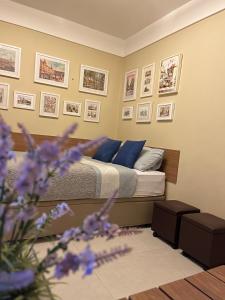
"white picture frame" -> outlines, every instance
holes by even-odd
[[[180,81],[181,66],[183,54],[178,54],[162,59],[160,62],[160,68],[159,81],[158,94],[161,95],[173,94],[178,92],[179,85]]]
[[[133,117],[133,110],[134,110],[133,106],[124,106],[122,109],[122,120],[131,120]]]
[[[171,102],[169,103],[161,103],[157,105],[157,109],[156,118],[157,121],[169,121],[173,120],[174,114],[175,104]]]
[[[155,63],[150,64],[145,66],[143,66],[142,71],[141,83],[140,92],[140,97],[142,98],[147,97],[151,97],[153,94],[154,81],[155,71]]]
[[[0,82],[0,109],[7,110],[9,107],[9,97],[10,85],[7,83]]]
[[[87,93],[100,95],[105,96],[107,96],[108,86],[108,81],[109,71],[102,69],[86,65],[81,65],[80,70],[80,72],[79,91]]]
[[[136,123],[149,123],[151,122],[152,110],[152,103],[150,102],[142,102],[144,103],[139,103],[137,104],[136,117]]]
[[[14,91],[14,98],[13,107],[16,108],[24,109],[29,110],[35,110],[36,95],[34,94],[23,92],[18,91]]]
[[[40,112],[39,115],[41,116],[53,118],[58,118],[59,116],[60,99],[60,95],[46,92],[41,92],[40,108]]]
[[[81,115],[81,109],[82,103],[78,102],[69,101],[65,100],[63,104],[63,113],[64,115],[68,115],[80,117]]]
[[[4,44],[0,44],[0,75],[10,77],[16,78],[20,78],[20,74],[21,56],[21,48],[15,46]]]
[[[69,82],[69,73],[70,61],[65,59],[63,59],[45,54],[37,52],[36,51],[35,63],[35,67],[34,82],[49,85],[65,88],[68,88]]]
[[[129,71],[128,70],[125,74],[124,83],[123,97],[123,101],[131,101],[136,99],[137,84],[138,76],[138,69],[134,69]]]
[[[93,122],[98,123],[100,120],[100,114],[101,106],[101,102],[99,101],[90,100],[86,99],[85,102],[84,119],[84,121],[91,122]]]

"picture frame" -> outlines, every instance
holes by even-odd
[[[108,81],[109,71],[102,69],[89,66],[85,65],[81,65],[80,70],[80,72],[79,91],[87,93],[95,94],[105,96],[107,95],[108,87]]]
[[[182,58],[182,54],[178,54],[162,59],[160,62],[160,70],[159,83],[159,87],[158,91],[159,95],[163,95],[177,93],[178,91],[180,79],[181,68]]]
[[[169,121],[173,120],[174,111],[175,107],[174,103],[161,103],[157,105],[157,109],[156,120],[159,121]]]
[[[9,106],[9,94],[10,86],[9,84],[0,82],[0,109],[2,109],[7,110]]]
[[[101,102],[100,101],[86,100],[85,101],[84,119],[84,121],[91,122],[93,122],[98,123],[100,119]]]
[[[58,118],[59,116],[60,97],[60,95],[46,92],[41,92],[40,111],[39,115],[41,116],[53,118]]]
[[[141,86],[140,89],[140,96],[141,98],[148,97],[152,96],[153,94],[154,81],[155,69],[155,63],[153,63],[148,65],[147,65],[142,68]]]
[[[125,120],[131,120],[133,117],[133,106],[124,106],[122,109],[122,119]]]
[[[20,77],[21,54],[21,48],[15,46],[4,44],[0,44],[0,75],[9,77],[18,78]]]
[[[137,82],[138,76],[138,69],[134,69],[125,73],[124,86],[123,97],[123,101],[131,101],[136,99]]]
[[[64,115],[68,115],[80,117],[81,115],[81,108],[82,104],[80,102],[64,101],[63,108],[63,113]]]
[[[68,88],[69,78],[69,71],[70,61],[45,54],[37,52],[36,51],[35,63],[35,67],[34,82],[49,85],[65,88]]]
[[[36,95],[35,94],[27,93],[24,92],[14,91],[14,103],[13,107],[16,108],[31,110],[35,110]]]
[[[152,103],[150,102],[142,102],[144,103],[139,103],[137,104],[136,119],[136,123],[149,123],[151,122],[152,110]]]

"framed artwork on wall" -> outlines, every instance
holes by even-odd
[[[0,109],[6,109],[4,110],[8,109],[9,101],[9,84],[5,83],[0,83]]]
[[[182,58],[182,54],[178,54],[180,55],[175,55],[164,59],[160,61],[160,68],[159,89],[159,95],[171,94],[172,93],[177,93],[178,91],[180,76]]]
[[[125,73],[124,86],[123,100],[125,101],[129,101],[137,99],[136,98],[137,81],[138,77],[138,69],[134,69],[134,70],[129,71]]]
[[[35,73],[34,80],[35,82],[59,87],[68,88],[69,74],[69,66],[70,62],[67,60],[55,57],[40,53],[36,52],[35,67]]]
[[[152,63],[152,64],[145,66],[142,69],[141,87],[140,93],[140,97],[148,97],[152,96],[153,92],[154,77],[155,71],[155,63]]]
[[[81,115],[81,106],[82,104],[78,102],[66,101],[64,101],[63,112],[63,114],[67,115],[76,116],[80,117]]]
[[[27,93],[15,91],[14,94],[14,107],[17,108],[25,109],[30,110],[35,110],[35,107],[36,95],[34,94]]]
[[[157,105],[157,111],[156,120],[161,121],[173,120],[174,108],[175,108],[174,103],[162,103]]]
[[[20,71],[21,53],[21,48],[20,48],[13,46],[4,44],[0,44],[0,75],[5,76],[17,78],[21,77],[20,76]]]
[[[100,116],[100,114],[101,102],[97,101],[87,100],[85,100],[85,106],[84,117],[84,121],[93,122],[99,122]]]
[[[133,106],[126,106],[122,108],[122,119],[124,120],[128,120],[133,118]]]
[[[80,76],[79,91],[87,93],[96,94],[105,96],[107,95],[108,83],[108,73],[110,73],[106,70],[101,69],[85,65],[81,65],[80,74]]]
[[[59,94],[55,94],[43,92],[41,93],[40,110],[40,116],[50,117],[54,118],[58,118],[59,114],[59,106],[60,96]]]
[[[152,107],[152,103],[150,102],[144,102],[146,103],[141,103],[137,104],[136,121],[138,123],[147,123],[151,122]]]

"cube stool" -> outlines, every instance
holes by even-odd
[[[184,254],[190,256],[202,264],[205,269],[212,268],[220,265],[225,264],[225,220],[208,213],[202,213],[198,214],[193,214],[182,216],[181,223],[179,243],[179,247],[183,250]]]
[[[189,205],[180,201],[174,200],[169,200],[167,201],[158,201],[154,203],[153,215],[152,224],[152,230],[154,231],[153,236],[158,236],[164,239],[171,244],[174,249],[177,249],[178,245],[179,232],[180,228],[181,216],[185,214],[194,213],[198,213],[201,211],[197,208]]]

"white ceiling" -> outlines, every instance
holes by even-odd
[[[12,0],[12,1],[61,17],[111,35],[124,39],[128,38],[149,25],[181,6],[190,1],[191,0],[35,0]]]

